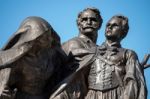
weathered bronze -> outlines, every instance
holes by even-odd
[[[87,8],[80,12],[77,19],[77,23],[79,30],[79,35],[62,44],[62,50],[60,43],[60,38],[47,21],[39,17],[29,17],[24,20],[17,31],[10,39],[6,45],[0,50],[0,99],[147,99],[147,92],[145,80],[144,75],[144,69],[150,67],[150,64],[147,64],[150,54],[146,55],[141,63],[139,61],[137,56],[135,52],[129,49],[122,48],[120,42],[125,38],[127,34],[129,29],[128,18],[122,15],[117,15],[112,17],[108,22],[106,26],[105,33],[106,41],[100,46],[96,45],[98,31],[101,27],[103,20],[98,9],[94,8]]]
[[[85,49],[81,48],[72,50],[73,55],[76,57],[80,57],[79,65],[80,65],[78,69],[67,78],[69,79],[65,79],[64,82],[68,84],[68,86],[62,87],[60,88],[51,99],[75,99],[88,99],[146,99],[147,97],[147,92],[144,75],[143,72],[143,67],[140,62],[139,64],[138,58],[135,52],[131,50],[127,49],[121,47],[120,43],[122,39],[126,36],[129,28],[128,22],[128,18],[124,16],[120,15],[116,15],[118,16],[114,16],[108,21],[105,32],[106,40],[101,46]],[[83,82],[86,81],[85,85],[81,85],[88,88],[87,89],[87,93],[82,94],[82,90],[77,91],[73,89],[75,94],[74,93],[74,98],[70,97],[70,92],[67,91],[71,84],[68,83],[78,84],[74,83],[75,79],[79,80]],[[84,75],[84,79],[80,78],[83,77],[80,75]],[[81,96],[84,95],[84,97],[79,97],[77,96]],[[59,91],[60,90],[64,90],[63,92]],[[145,61],[146,63],[146,58]]]
[[[47,22],[43,19],[39,17],[29,17],[23,21],[20,27],[14,35],[5,46],[0,53],[1,57],[0,68],[6,68],[0,70],[0,99],[48,99],[53,90],[55,85],[58,83],[61,78],[59,77],[62,69],[62,64],[64,64],[65,60],[65,55],[61,49],[60,44],[60,39],[56,32],[51,27],[48,22]]]
[[[79,57],[75,59],[74,60],[74,56],[72,52],[74,49],[83,48],[90,48],[96,46],[96,42],[98,34],[98,30],[99,30],[101,26],[103,21],[100,14],[99,10],[95,8],[87,8],[80,12],[78,16],[77,23],[79,29],[79,33],[78,37],[73,38],[63,44],[62,47],[68,56],[69,58],[69,62],[74,63],[74,62],[78,62],[80,57]],[[81,75],[79,79],[76,79],[73,84],[69,86],[67,91],[70,98],[71,99],[73,99],[77,97],[83,98],[83,97],[86,92],[87,88],[85,87],[84,86],[86,82],[85,81],[84,75]],[[69,67],[67,68],[70,70],[74,70],[76,69],[78,65],[77,64]],[[82,82],[81,80],[82,78]]]
[[[149,67],[150,67],[150,64],[147,64],[148,61],[150,57],[150,54],[146,54],[144,57],[143,62],[142,60],[141,64],[143,67],[143,69],[145,69]]]
[[[91,66],[91,68],[88,77],[88,86],[89,90],[85,98],[86,99],[136,99],[146,99],[146,88],[144,76],[142,67],[139,62],[136,54],[134,51],[127,49],[121,47],[120,42],[127,34],[129,26],[128,25],[128,21],[127,17],[126,17],[120,15],[116,16],[113,16],[109,21],[107,24],[105,32],[106,40],[102,45],[97,48],[97,55],[96,59]]]
[[[73,38],[66,42],[62,45],[63,48],[66,53],[67,54],[71,54],[71,52],[73,49],[80,48],[89,48],[95,46],[96,44],[98,34],[98,30],[99,30],[101,26],[103,21],[100,14],[99,10],[95,8],[87,8],[85,9],[81,12],[79,14],[77,20],[77,24],[79,29],[79,33],[78,37]]]

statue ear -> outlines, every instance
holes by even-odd
[[[76,21],[78,28],[80,28],[81,19],[79,17]]]
[[[124,28],[123,33],[122,32],[120,36],[121,40],[124,39],[128,31],[125,29]]]
[[[122,34],[126,34],[127,33],[127,29],[124,27],[122,28],[124,33]]]

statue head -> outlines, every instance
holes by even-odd
[[[83,11],[78,14],[77,24],[79,29],[80,33],[86,35],[94,35],[91,33],[97,33],[101,26],[103,21],[101,15],[100,16],[100,11],[98,9],[94,8],[87,8],[83,10]]]
[[[38,44],[42,46],[42,44],[45,45],[43,44],[48,43],[52,46],[55,45],[59,45],[60,47],[60,39],[57,33],[56,33],[48,22],[42,18],[33,16],[34,17],[27,17],[21,24],[19,28],[9,41],[4,48],[5,49],[6,49],[10,48],[14,46],[18,46],[24,43],[30,42],[35,43],[32,45],[37,44]]]
[[[112,17],[108,22],[106,26],[105,35],[107,39],[121,41],[124,37],[125,39],[125,37],[127,34],[129,29],[128,18],[122,15],[116,15]]]

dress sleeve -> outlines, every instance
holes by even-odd
[[[126,55],[125,53],[126,60],[126,64],[125,71],[126,69],[126,74],[124,78],[124,85],[125,89],[123,97],[125,98],[123,99],[146,99],[146,90],[144,77],[143,72],[142,66],[140,64],[137,56],[135,52],[130,50],[127,50]]]

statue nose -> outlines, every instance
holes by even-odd
[[[110,25],[109,24],[108,29],[112,29],[112,26]]]
[[[91,20],[89,18],[87,21],[88,24],[91,24]]]

